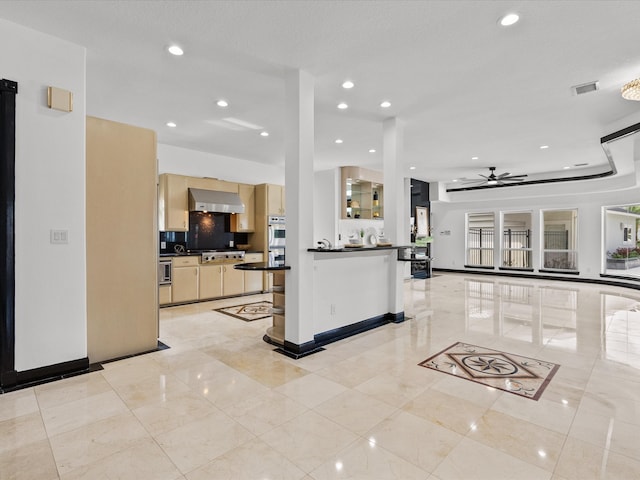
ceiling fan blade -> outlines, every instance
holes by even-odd
[[[488,180],[491,178],[489,176],[485,176],[485,175],[480,174],[478,175]]]
[[[502,179],[507,179],[512,180],[516,179],[521,180],[528,176],[525,174],[521,175],[514,175],[507,177],[502,177]]]
[[[495,177],[498,179],[502,179],[509,176],[510,174],[509,172],[505,172],[505,173],[500,174]]]

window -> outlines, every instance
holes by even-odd
[[[494,267],[494,213],[469,213],[467,216],[467,257],[466,264],[469,266],[482,267]]]
[[[514,212],[512,213],[503,213],[502,259],[501,263],[501,267],[505,268],[520,269],[532,269],[531,228],[531,212]]]
[[[605,267],[604,274],[629,277],[640,277],[640,233],[640,205],[628,205],[608,207],[604,208],[605,220],[604,263]]]
[[[543,211],[543,249],[542,253],[543,269],[558,271],[577,271],[577,224],[578,212],[576,208],[572,210],[565,210]]]

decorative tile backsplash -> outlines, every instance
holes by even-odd
[[[245,233],[234,233],[230,232],[230,214],[216,213],[189,212],[189,232],[160,232],[160,253],[173,253],[176,245],[182,245],[188,250],[213,250],[230,248],[230,242],[234,242],[234,244],[246,244],[248,235]]]

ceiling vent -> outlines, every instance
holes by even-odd
[[[600,82],[596,81],[591,82],[579,85],[573,86],[571,88],[573,95],[580,95],[592,92],[599,90],[599,83]]]

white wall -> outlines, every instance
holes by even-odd
[[[158,143],[158,173],[171,173],[197,177],[210,177],[232,182],[251,184],[269,183],[279,185],[284,185],[284,166],[272,166],[256,162],[217,155]]]
[[[331,241],[334,246],[338,243],[337,226],[340,213],[340,168],[330,169],[331,170],[318,171],[314,173],[314,184],[313,191],[314,199],[313,204],[314,212],[314,243],[324,238]]]
[[[16,313],[16,370],[21,371],[86,357],[85,220],[85,49],[81,47],[0,19],[0,62],[3,78],[19,82],[16,100]],[[47,108],[47,86],[54,86],[72,91],[74,95],[74,112],[65,113]],[[63,229],[69,231],[69,243],[65,245],[51,245],[50,229]]]
[[[376,250],[372,251],[353,253],[314,253],[313,283],[314,287],[313,304],[313,333],[318,334],[391,312],[395,313],[388,294],[391,278],[389,274],[389,262],[397,263],[396,250]]]
[[[570,189],[565,183],[547,185],[536,190],[534,186],[505,188],[464,192],[457,195],[456,201],[436,201],[431,203],[433,217],[434,239],[432,250],[434,268],[463,269],[465,261],[465,213],[470,212],[494,212],[498,219],[499,212],[522,211],[532,211],[533,235],[540,235],[540,226],[541,211],[548,209],[578,209],[578,265],[580,277],[596,279],[602,271],[602,253],[605,248],[603,233],[602,206],[633,204],[640,203],[640,188],[636,186],[617,190],[598,192],[593,182],[574,182],[582,185],[572,185]],[[586,195],[582,193],[565,194],[566,190],[577,191],[581,189],[583,193],[592,189],[596,190]],[[537,262],[539,257],[534,250],[534,269],[538,268]],[[539,248],[540,242],[534,240],[533,249]],[[526,192],[528,196],[519,198],[515,197]],[[517,271],[508,273],[517,275]]]

